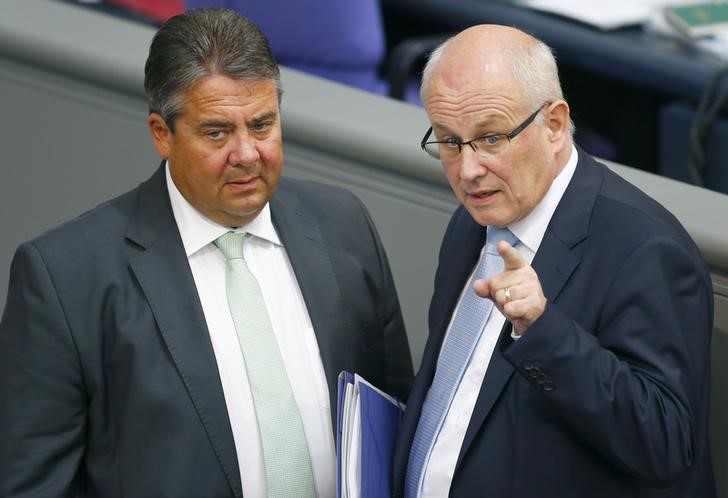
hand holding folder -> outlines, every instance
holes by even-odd
[[[394,446],[405,406],[399,401],[380,390],[359,376],[346,372],[341,372],[338,381],[337,432],[337,498],[385,498],[390,496],[391,471]]]

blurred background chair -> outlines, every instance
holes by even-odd
[[[292,0],[184,0],[185,9],[212,6],[221,6],[235,10],[257,24],[269,39],[274,55],[280,64],[359,88],[376,94],[388,94],[388,86],[380,72],[385,56],[386,45],[381,10],[379,0],[312,0],[308,1]]]

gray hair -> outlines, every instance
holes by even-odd
[[[530,37],[531,43],[519,43],[504,49],[503,56],[520,88],[521,92],[525,99],[525,104],[534,109],[545,103],[563,99],[563,93],[560,85],[556,61],[551,49],[545,44],[534,37]],[[435,68],[439,62],[444,51],[453,38],[449,38],[432,51],[423,71],[420,95],[423,104]]]
[[[231,10],[220,8],[205,8],[191,11],[172,17],[162,25],[153,38],[146,63],[144,85],[150,113],[159,113],[173,132],[175,119],[182,111],[181,94],[191,88],[201,79],[207,76],[219,74],[238,80],[272,80],[276,82],[279,98],[282,94],[279,68],[273,56],[267,39],[255,24]]]

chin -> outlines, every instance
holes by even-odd
[[[485,210],[481,208],[477,208],[466,206],[466,209],[475,222],[482,226],[498,225],[499,221],[499,217],[495,216],[491,211]]]

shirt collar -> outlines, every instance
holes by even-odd
[[[269,203],[266,203],[262,210],[255,218],[245,225],[232,229],[214,222],[202,214],[185,199],[172,180],[167,162],[165,166],[166,182],[173,213],[187,256],[190,256],[209,244],[225,233],[232,230],[236,232],[247,232],[258,238],[266,240],[276,245],[283,246],[276,232],[272,222]]]
[[[570,156],[565,166],[553,181],[545,196],[527,216],[507,226],[529,250],[535,253],[539,247],[552,216],[572,178],[578,161],[578,152],[572,143]]]

